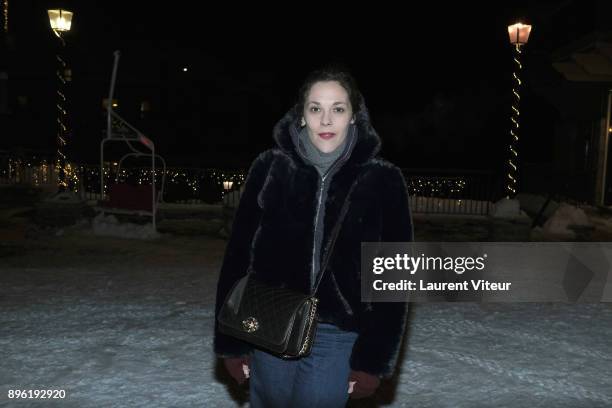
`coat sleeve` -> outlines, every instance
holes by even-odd
[[[408,302],[372,302],[363,310],[360,320],[360,326],[359,335],[353,347],[350,364],[352,370],[361,371],[383,378],[390,378],[394,372],[406,324],[408,308]],[[399,168],[394,167],[382,184],[386,186],[384,199],[381,201],[382,221],[381,242],[413,242],[413,225],[408,193],[404,178]]]
[[[250,168],[245,182],[245,186],[236,211],[232,226],[232,231],[226,249],[220,272],[216,293],[214,332],[213,346],[215,354],[219,357],[239,357],[250,353],[252,346],[238,339],[218,331],[218,315],[225,298],[237,280],[246,275],[249,266],[252,241],[261,217],[261,209],[258,203],[258,196],[267,176],[269,164],[267,159],[268,155],[265,151],[256,158]]]

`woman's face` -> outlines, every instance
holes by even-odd
[[[347,91],[336,81],[322,81],[316,83],[311,87],[306,99],[304,107],[304,117],[309,137],[313,144],[321,151],[327,153],[334,151],[345,140],[352,117],[352,109]]]

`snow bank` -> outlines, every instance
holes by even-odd
[[[520,207],[526,211],[530,215],[535,216],[540,213],[541,210],[548,198],[546,195],[529,193],[518,193],[515,198],[520,201]],[[542,215],[544,219],[551,217],[555,211],[556,211],[560,204],[557,200],[550,199]]]
[[[565,203],[561,203],[557,210],[555,212],[546,222],[543,227],[544,233],[548,234],[575,237],[576,233],[568,227],[573,226],[580,226],[591,227],[592,225],[583,209]]]
[[[503,198],[494,203],[494,207],[491,215],[495,218],[523,218],[528,216],[524,211],[520,210],[520,202],[516,199],[511,199]]]
[[[142,225],[126,222],[127,223],[120,223],[114,215],[105,215],[101,213],[92,220],[92,227],[95,235],[104,236],[109,236],[134,239],[155,239],[160,237],[159,233],[153,229],[152,223],[149,223]]]

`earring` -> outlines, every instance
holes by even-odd
[[[352,124],[356,123],[355,122],[355,119],[353,119],[349,122]]]
[[[302,116],[300,124],[301,127],[305,127],[306,125],[306,124],[305,120]]]

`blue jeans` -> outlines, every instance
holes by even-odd
[[[348,391],[348,378],[350,371],[349,360],[353,345],[357,337],[357,333],[344,331],[333,325],[326,323],[318,323],[315,339],[311,352],[308,356],[297,359],[285,360],[263,351],[256,349],[251,357],[250,372],[250,408],[284,408],[288,407],[297,408],[305,407],[312,408],[324,408],[345,407],[349,396]]]

